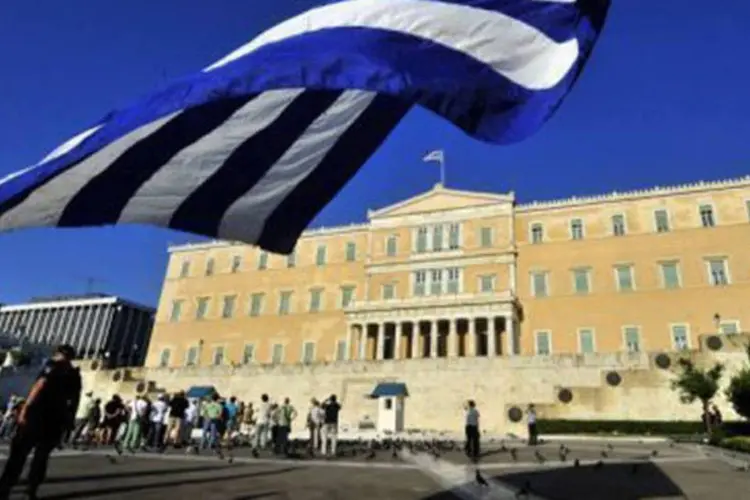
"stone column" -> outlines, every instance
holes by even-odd
[[[457,323],[457,319],[451,318],[449,321],[448,344],[448,356],[452,358],[456,357],[458,353],[458,346]]]
[[[419,320],[411,323],[412,327],[411,334],[411,348],[412,346],[411,355],[411,359],[417,359],[421,357],[421,354],[419,350],[420,325]]]
[[[514,317],[511,315],[506,318],[507,324],[506,322],[508,354],[512,356],[517,354],[519,349],[517,344],[518,336],[518,323]]]
[[[476,339],[476,318],[472,317],[468,319],[468,327],[466,337],[466,357],[475,357],[477,352]]]
[[[403,333],[402,326],[402,322],[398,320],[395,324],[394,337],[394,354],[393,359],[401,359],[401,352],[400,354],[401,346],[401,338]]]
[[[437,358],[438,350],[438,324],[439,326],[438,320],[434,320],[431,322],[430,335],[430,358]]]
[[[384,360],[385,329],[386,323],[378,323],[377,346],[376,345],[377,352],[377,360]]]
[[[356,327],[357,326],[353,324],[349,326],[347,333],[346,345],[347,347],[345,358],[346,361],[354,359],[352,353],[353,351],[353,346],[354,332]]]
[[[497,354],[497,337],[496,318],[494,317],[487,318],[488,324],[488,333],[487,331],[488,340],[487,349],[488,353],[488,357],[495,357]]]
[[[366,360],[367,352],[368,329],[368,325],[369,324],[365,323],[360,325],[359,346],[359,356],[360,360]]]

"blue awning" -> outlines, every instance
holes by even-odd
[[[192,386],[186,393],[186,397],[190,399],[202,399],[206,397],[212,396],[218,392],[214,386]]]
[[[406,384],[402,383],[378,383],[369,397],[375,399],[382,397],[395,397],[402,396],[406,397],[409,396]]]

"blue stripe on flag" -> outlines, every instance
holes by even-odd
[[[231,115],[257,96],[246,96],[209,102],[203,105],[186,110],[162,126],[159,130],[140,141],[118,158],[100,174],[92,178],[72,199],[67,205],[58,222],[58,226],[103,225],[118,219],[124,207],[141,186],[151,178],[161,167],[182,150],[223,124]]]

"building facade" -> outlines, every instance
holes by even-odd
[[[696,349],[699,335],[716,332],[735,333],[750,322],[747,304],[750,293],[750,178],[518,205],[513,193],[499,194],[460,191],[441,187],[388,207],[368,212],[368,223],[307,231],[291,256],[272,255],[249,246],[224,241],[172,247],[146,366],[310,363],[353,360],[605,353]]]
[[[143,364],[151,334],[155,313],[154,309],[127,301],[118,297],[95,294],[91,295],[37,299],[25,304],[0,306],[0,333],[29,345],[52,345],[62,343],[70,344],[76,349],[79,359],[108,359],[111,366],[138,366]]]

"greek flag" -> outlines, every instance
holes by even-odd
[[[53,151],[39,163],[0,180],[0,230],[40,226],[75,227],[133,223],[147,224],[257,245],[272,252],[289,253],[306,226],[360,168],[413,106],[426,107],[477,139],[500,144],[522,140],[536,131],[555,111],[583,69],[601,30],[611,0],[349,0],[325,4],[277,25],[200,72],[177,81],[124,108],[115,111]]]

